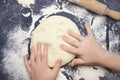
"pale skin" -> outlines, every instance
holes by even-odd
[[[30,80],[56,80],[57,75],[59,71],[61,64],[62,61],[61,60],[57,60],[55,66],[51,69],[50,67],[49,69],[47,56],[48,52],[48,46],[46,45],[45,44],[42,52],[42,44],[38,43],[37,46],[37,51],[34,46],[33,48],[32,46],[31,52],[30,61],[29,63],[25,55],[24,60],[24,61],[26,69],[30,78]]]
[[[119,73],[120,69],[120,62],[119,64],[120,59],[120,55],[118,55],[114,53],[112,53],[101,47],[101,46],[95,39],[89,25],[85,25],[86,31],[87,29],[87,34],[86,36],[82,36],[81,34],[76,33],[71,30],[68,31],[68,35],[69,35],[77,40],[74,40],[70,38],[69,38],[66,36],[62,36],[62,39],[67,43],[71,45],[73,47],[69,47],[65,45],[61,45],[61,49],[72,54],[80,56],[80,58],[75,59],[71,62],[71,66],[78,65],[97,65],[102,66],[108,68],[112,70],[118,71]]]

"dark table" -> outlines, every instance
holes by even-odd
[[[87,23],[89,23],[97,41],[105,48],[110,51],[113,52],[120,54],[120,21],[116,21],[106,16],[101,16],[94,13],[81,7],[75,5],[71,3],[69,3],[63,0],[36,0],[35,4],[31,5],[29,6],[31,7],[23,7],[19,4],[18,4],[17,0],[0,0],[0,80],[28,80],[28,76],[24,67],[23,60],[23,56],[27,54],[29,54],[29,46],[31,34],[35,27],[39,24],[42,19],[44,19],[49,16],[54,15],[61,15],[69,18],[74,21],[77,25],[79,27],[80,31],[83,35],[86,34],[85,30],[82,24]],[[74,66],[76,67],[70,67],[69,64],[63,67],[62,67],[60,71],[58,80],[88,80],[87,78],[91,79],[94,80],[120,80],[120,73],[116,73],[116,72],[96,66],[90,67],[85,68],[85,71],[83,67]],[[115,10],[120,11],[120,0],[98,0],[101,2],[105,4],[111,9]],[[84,73],[87,69],[88,75],[89,75],[93,74],[89,78],[86,73],[85,72],[85,76]],[[97,77],[93,76],[96,75]]]

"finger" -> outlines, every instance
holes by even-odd
[[[30,62],[31,66],[34,66],[35,64],[35,56],[36,50],[35,52],[35,47],[32,47],[31,50]]]
[[[68,35],[69,35],[78,40],[79,41],[83,41],[84,37],[80,34],[73,32],[72,30],[68,30]]]
[[[92,31],[89,25],[87,24],[85,24],[85,27],[87,31],[87,35],[89,36],[93,36]]]
[[[79,47],[80,43],[81,42],[76,41],[71,39],[66,36],[62,36],[62,39],[69,44],[75,47]]]
[[[46,45],[44,45],[42,57],[42,62],[46,65],[48,65],[48,46]]]
[[[27,71],[29,74],[31,69],[26,56],[24,56],[24,63]]]
[[[36,58],[36,62],[39,63],[41,62],[41,59],[42,47],[40,43],[37,43],[37,51]]]
[[[78,54],[78,49],[73,47],[69,47],[64,45],[61,45],[60,48],[65,51],[69,53],[76,54]]]
[[[71,62],[71,66],[80,65],[80,64],[83,65],[85,64],[85,61],[84,60],[79,58],[80,59],[75,59]]]
[[[53,69],[53,70],[55,73],[56,75],[58,73],[62,63],[62,60],[60,59],[58,60],[57,60]]]

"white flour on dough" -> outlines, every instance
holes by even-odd
[[[35,4],[35,0],[17,0],[19,4],[20,4],[24,7],[30,7],[31,4]]]

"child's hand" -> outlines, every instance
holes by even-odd
[[[62,39],[69,44],[73,46],[74,47],[70,47],[63,45],[61,45],[61,49],[70,53],[73,54],[80,56],[80,58],[75,59],[71,62],[71,66],[77,65],[79,64],[86,65],[99,64],[102,58],[103,58],[103,54],[105,57],[106,50],[99,45],[94,38],[94,37],[90,28],[88,25],[85,25],[85,27],[87,31],[87,36],[85,36],[85,37],[80,34],[80,35],[76,33],[75,33],[72,31],[68,31],[68,34],[72,37],[76,39],[77,41],[74,40],[67,37],[68,36],[63,36]]]
[[[48,61],[47,57],[48,53],[48,46],[44,45],[43,52],[42,50],[42,46],[39,42],[37,45],[37,51],[33,46],[31,50],[30,62],[29,63],[26,57],[24,57],[24,60],[25,66],[29,75],[31,80],[56,80],[57,75],[59,71],[59,69],[61,65],[61,60],[58,60],[55,65],[53,69],[50,69],[48,66]]]

